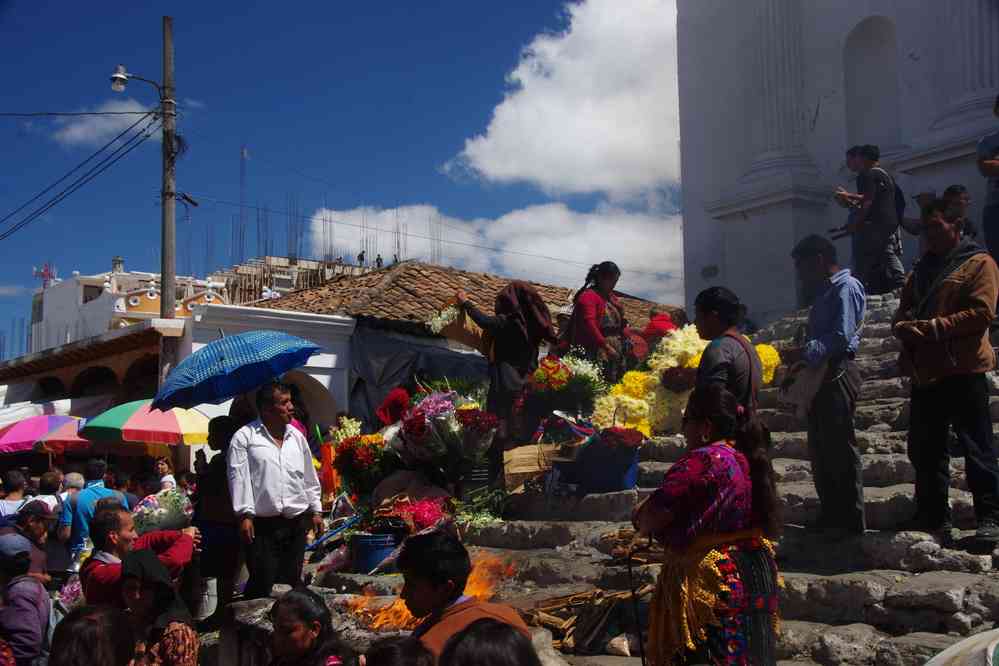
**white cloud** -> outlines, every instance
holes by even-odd
[[[624,272],[619,288],[626,292],[673,304],[683,304],[681,222],[679,216],[629,212],[612,206],[605,206],[592,213],[575,212],[562,203],[548,203],[512,211],[498,218],[465,220],[442,215],[434,205],[417,205],[386,209],[368,207],[343,210],[318,209],[312,217],[311,238],[313,255],[321,256],[324,239],[336,245],[335,256],[353,257],[360,251],[362,234],[369,238],[369,261],[379,252],[388,263],[394,253],[396,220],[408,246],[401,256],[426,260],[431,256],[430,225],[438,224],[442,238],[443,263],[465,268],[573,287],[581,285],[589,265],[608,259],[618,263]],[[334,221],[324,225],[323,219]]]
[[[181,104],[182,108],[195,109],[202,109],[206,107],[206,103],[202,101],[195,98],[185,98]]]
[[[130,112],[125,115],[81,116],[59,122],[59,127],[52,136],[57,142],[65,146],[99,146],[107,142],[141,118],[134,113],[152,110],[133,99],[127,98],[110,100],[92,109],[85,109],[85,111],[106,112]],[[158,139],[159,132],[152,137]]]
[[[502,183],[529,182],[552,194],[600,192],[616,199],[643,195],[679,180],[679,139],[675,0],[587,0],[566,5],[568,26],[563,32],[539,35],[523,50],[519,65],[506,77],[511,89],[496,109],[485,132],[466,141],[463,151],[443,167],[454,176],[466,168],[486,180]]]
[[[0,297],[9,297],[20,296],[28,291],[27,287],[19,285],[0,285]]]

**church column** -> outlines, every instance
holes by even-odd
[[[756,157],[746,176],[753,177],[775,171],[811,166],[811,162],[804,150],[803,85],[801,35],[801,13],[800,0],[762,0],[758,6],[756,37],[759,63],[756,69],[758,89],[760,129],[756,136]]]
[[[948,78],[951,84],[948,90],[944,113],[937,120],[933,126],[940,128],[982,118],[989,118],[996,95],[999,91],[999,2],[995,0],[949,0],[946,4],[946,20],[950,21],[946,49],[954,55],[955,67]]]

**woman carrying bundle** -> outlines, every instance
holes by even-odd
[[[501,290],[495,298],[493,316],[485,314],[469,301],[464,291],[458,291],[455,297],[458,304],[468,315],[493,340],[489,368],[490,382],[486,410],[500,418],[500,430],[491,453],[491,478],[497,479],[502,463],[502,445],[507,441],[531,434],[520,432],[514,420],[516,407],[522,403],[525,387],[538,366],[539,348],[543,342],[555,343],[556,337],[549,309],[536,289],[526,282],[514,281]]]

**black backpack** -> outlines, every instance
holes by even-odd
[[[895,205],[898,221],[900,222],[904,219],[904,215],[907,203],[903,190],[899,186],[896,181],[887,171],[880,167],[873,167],[886,175],[894,188]]]

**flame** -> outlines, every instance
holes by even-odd
[[[390,604],[379,608],[373,593],[367,593],[347,603],[349,610],[361,618],[372,630],[412,630],[418,626],[421,619],[413,617],[401,598],[397,598]],[[492,599],[495,595],[496,588],[500,581],[513,575],[516,568],[506,560],[486,553],[477,553],[472,559],[472,568],[465,590],[465,595],[484,601]]]

